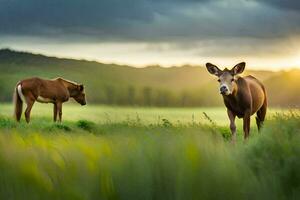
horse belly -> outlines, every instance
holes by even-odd
[[[265,94],[262,88],[256,88],[251,90],[252,100],[252,114],[256,113],[263,105],[266,97],[265,98]]]
[[[37,99],[38,102],[43,103],[53,103],[53,100],[49,98],[45,98],[41,96],[38,96]]]

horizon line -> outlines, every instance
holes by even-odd
[[[99,59],[90,59],[82,57],[83,58],[68,56],[61,56],[49,53],[42,53],[40,52],[27,50],[8,47],[0,47],[0,51],[5,51],[5,50],[17,53],[31,54],[37,56],[41,56],[49,58],[63,59],[70,60],[89,62],[95,62],[99,64],[110,65],[114,65],[128,67],[140,69],[152,67],[169,68],[193,67],[201,67],[205,68],[205,64],[197,64],[189,63],[173,64],[167,65],[156,63],[152,63],[139,65],[127,63],[117,62],[104,62]],[[276,72],[285,71],[300,70],[300,66],[294,66],[284,67],[284,69],[279,67],[280,68],[263,69],[263,67],[261,66],[251,66],[247,65],[247,71],[267,71]]]

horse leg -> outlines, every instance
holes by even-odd
[[[257,114],[256,118],[256,122],[258,129],[259,133],[260,131],[262,126],[265,119],[267,109],[267,105],[265,102],[262,107],[261,106],[260,110],[258,110],[256,114]]]
[[[244,139],[247,139],[249,136],[250,129],[250,125],[251,111],[247,110],[244,115],[243,120],[243,125],[244,135]]]
[[[232,139],[231,137],[232,143],[234,143],[236,142],[236,129],[235,120],[236,116],[233,112],[228,109],[227,108],[227,112],[230,122],[230,128],[232,135]]]
[[[32,98],[28,98],[26,99],[27,107],[25,111],[25,118],[27,123],[31,122],[30,121],[30,116],[31,110],[35,101],[36,100],[30,99]]]
[[[55,123],[57,120],[57,112],[58,114],[57,109],[57,103],[54,103],[53,114],[53,119]]]
[[[59,102],[57,104],[57,110],[59,118],[59,122],[63,121],[62,120],[62,104],[63,103]]]

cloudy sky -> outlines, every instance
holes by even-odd
[[[251,68],[279,69],[293,67],[300,67],[300,1],[296,0],[147,0],[12,0],[0,0],[0,47],[6,47],[57,56],[101,61],[107,63],[131,64],[138,67],[147,65],[158,64],[166,66],[188,64],[202,65],[208,61],[223,66],[230,66],[241,61],[246,61]]]

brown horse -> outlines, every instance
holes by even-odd
[[[74,98],[78,103],[82,105],[86,105],[86,102],[84,90],[84,86],[61,78],[51,79],[53,80],[47,80],[35,77],[20,81],[16,86],[15,91],[14,97],[15,107],[15,112],[14,112],[16,120],[19,122],[22,114],[22,106],[24,101],[27,105],[27,109],[26,107],[25,114],[26,122],[29,123],[30,119],[30,113],[33,105],[36,101],[42,103],[54,103],[54,121],[58,120],[57,119],[57,114],[59,117],[59,122],[61,122],[62,114],[62,103],[68,101],[70,97]]]
[[[266,116],[267,106],[267,97],[265,89],[262,83],[252,76],[240,77],[235,75],[241,74],[244,70],[246,64],[243,62],[238,64],[230,70],[226,68],[223,70],[221,70],[216,66],[208,62],[206,65],[208,71],[219,78],[218,80],[220,84],[220,93],[222,94],[225,106],[227,107],[227,111],[230,122],[230,127],[232,134],[232,140],[235,141],[236,137],[236,129],[235,120],[236,116],[239,118],[243,118],[243,122],[244,138],[248,138],[250,129],[250,117],[256,112],[256,122],[259,131]]]

